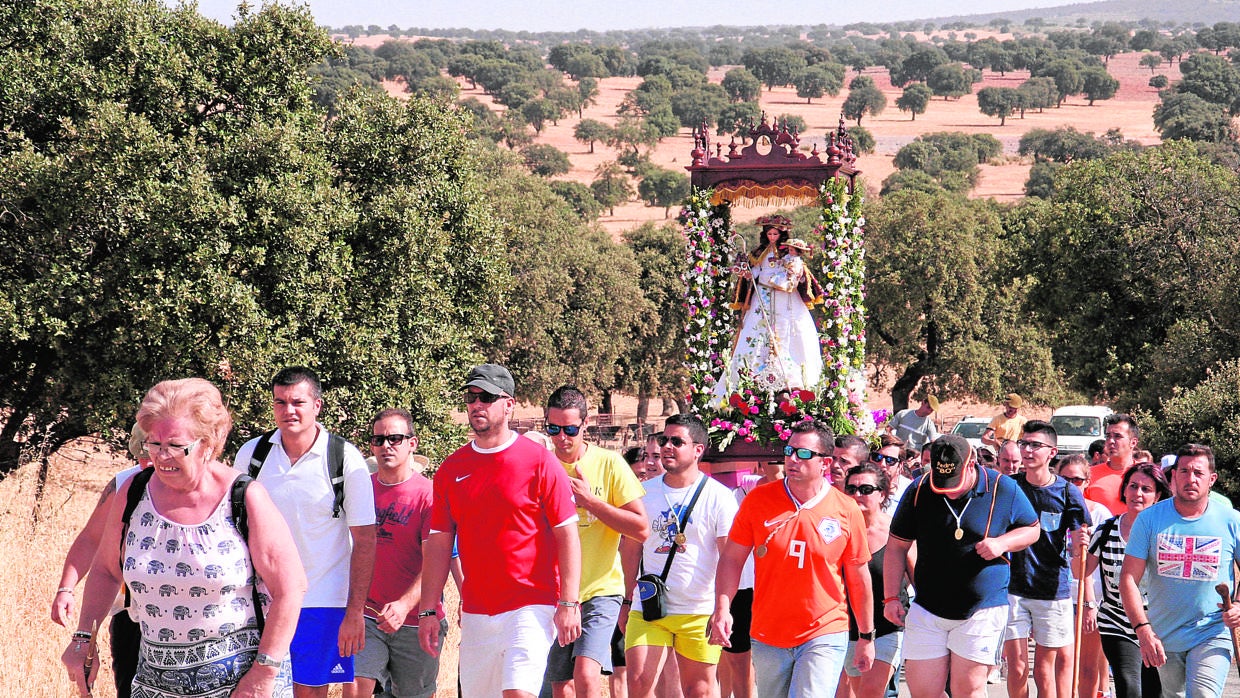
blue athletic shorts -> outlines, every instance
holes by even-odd
[[[353,657],[341,657],[339,653],[338,634],[345,612],[345,608],[332,608],[313,607],[302,609],[290,649],[294,683],[309,686],[321,686],[336,683],[351,683],[354,679],[354,666]]]

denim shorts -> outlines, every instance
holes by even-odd
[[[572,680],[575,662],[578,657],[585,657],[597,661],[603,673],[609,674],[613,671],[611,643],[621,608],[622,596],[596,596],[583,602],[581,606],[581,634],[577,640],[565,647],[553,642],[548,656],[547,677],[550,682],[557,683]]]

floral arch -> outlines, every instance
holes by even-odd
[[[778,453],[794,423],[813,417],[827,421],[837,434],[874,432],[874,416],[865,409],[863,365],[865,349],[864,256],[862,196],[854,191],[857,174],[854,144],[841,118],[838,129],[828,132],[824,150],[799,151],[800,135],[784,126],[768,124],[764,115],[761,123],[748,129],[748,143],[712,144],[707,125],[695,129],[690,171],[692,188],[680,217],[687,240],[688,265],[685,275],[687,317],[687,365],[691,381],[690,408],[708,423],[712,437],[711,462],[748,461]],[[823,357],[823,378],[816,387],[773,393],[743,374],[737,384],[727,386],[725,400],[716,393],[716,383],[725,379],[739,319],[727,306],[736,282],[733,266],[738,257],[731,225],[731,205],[816,204],[821,208],[819,224],[805,236],[811,249],[806,261],[824,287],[823,303],[814,310]]]

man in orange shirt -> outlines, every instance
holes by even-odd
[[[719,561],[716,577],[716,607],[708,629],[710,643],[726,645],[731,632],[730,607],[745,559],[753,552],[755,563],[755,582],[751,634],[759,696],[809,697],[835,694],[848,643],[848,602],[863,629],[859,634],[855,663],[857,670],[868,671],[873,663],[873,600],[868,565],[870,556],[862,513],[854,501],[831,486],[824,475],[832,460],[833,435],[827,427],[811,422],[796,425],[785,449],[785,480],[756,487],[742,502]]]
[[[1134,465],[1134,454],[1139,438],[1139,428],[1131,414],[1109,414],[1104,420],[1104,453],[1107,460],[1103,463],[1092,467],[1090,473],[1090,485],[1085,488],[1084,494],[1087,499],[1101,503],[1117,516],[1126,512],[1126,506],[1120,499],[1120,488],[1124,473]]]

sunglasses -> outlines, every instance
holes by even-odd
[[[877,453],[872,453],[870,456],[871,461],[877,464],[885,464],[889,466],[896,466],[899,462],[899,458],[894,456]]]
[[[821,457],[827,457],[828,454],[817,452],[807,448],[795,448],[787,444],[782,451],[786,457],[795,455],[799,460],[808,460],[816,456]]]
[[[467,404],[472,404],[478,401],[480,401],[485,404],[492,404],[504,396],[482,392],[465,392],[463,400]]]
[[[383,446],[385,442],[393,446],[398,446],[403,443],[406,439],[413,439],[413,434],[405,434],[395,433],[386,435],[378,434],[370,436],[370,444],[375,447],[379,447]]]
[[[880,491],[878,487],[870,484],[857,485],[847,484],[844,489],[845,493],[849,495],[861,494],[863,496],[868,496]]]
[[[693,443],[691,440],[687,440],[676,436],[665,436],[661,435],[655,438],[657,443],[660,447],[666,446],[670,442],[676,449]]]
[[[1082,485],[1089,482],[1089,478],[1083,477],[1068,477],[1064,476],[1064,479],[1068,482],[1078,486]]]
[[[564,434],[570,437],[574,437],[578,435],[582,429],[582,425],[559,425],[547,423],[545,427],[545,432],[551,436],[558,436],[562,430]]]

